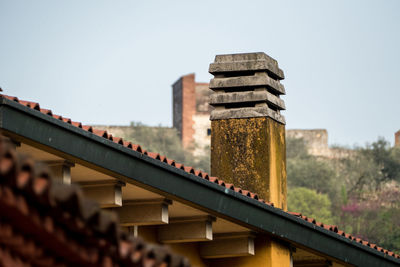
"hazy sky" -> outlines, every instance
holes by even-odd
[[[393,133],[400,128],[400,1],[322,1],[231,1],[122,1],[86,1],[38,1],[0,0],[0,85],[6,94],[37,102],[56,113],[89,124],[128,124],[131,120],[153,125],[172,125],[171,84],[182,75],[195,72],[197,81],[208,82],[211,76],[207,71],[216,54],[262,51],[277,59],[286,76],[284,82],[287,94],[283,96],[288,110],[284,112],[288,128],[324,128],[328,130],[330,143],[349,145],[374,141],[380,135],[393,142]]]

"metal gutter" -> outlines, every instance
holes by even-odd
[[[35,145],[79,163],[99,170],[129,182],[166,195],[170,198],[192,205],[206,211],[215,216],[225,218],[260,232],[266,233],[291,243],[296,246],[308,248],[324,255],[352,265],[361,266],[400,266],[400,260],[310,223],[281,210],[262,203],[254,199],[245,196],[174,167],[127,148],[101,137],[5,98],[1,98],[0,107],[0,127],[5,133],[18,139]]]

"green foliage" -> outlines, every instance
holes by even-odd
[[[324,161],[313,158],[309,158],[291,159],[287,159],[287,169],[288,183],[290,188],[295,187],[306,187],[314,190],[318,192],[331,195],[335,195],[335,187],[332,187],[335,174],[332,168]]]
[[[288,193],[288,209],[291,211],[299,212],[307,216],[315,219],[326,224],[332,224],[334,221],[333,217],[331,213],[331,202],[329,198],[326,194],[322,194],[318,193],[314,190],[302,187],[298,187],[296,188],[292,188]]]
[[[287,179],[290,190],[294,187],[306,187],[316,191],[319,193],[328,194],[331,196],[335,195],[338,189],[333,186],[335,177],[335,173],[333,169],[325,159],[319,159],[308,154],[305,143],[302,139],[293,139],[287,138]]]
[[[184,161],[184,151],[176,129],[172,128],[157,126],[159,127],[150,127],[145,125],[141,123],[131,123],[131,130],[128,136],[124,136],[132,142],[139,144],[145,149],[152,152],[156,152],[169,157],[178,161]]]
[[[180,163],[184,163],[186,165],[191,166],[204,171],[209,172],[210,168],[210,158],[209,147],[205,148],[205,152],[204,155],[193,156],[193,151],[195,147],[184,149],[180,140],[178,131],[174,128],[164,127],[160,126],[156,127],[151,127],[138,122],[132,122],[131,127],[123,138],[129,140],[134,143],[140,144],[142,148],[152,152],[156,152],[166,156]]]
[[[341,196],[342,202],[345,206],[348,202],[348,196],[346,188],[347,187],[343,184],[341,188]]]
[[[368,233],[368,237],[370,240],[380,244],[386,248],[391,248],[398,253],[400,253],[400,214],[399,209],[389,208],[390,209],[384,209],[380,211],[377,217],[374,217],[379,219],[373,220],[374,224],[371,228],[373,230]]]
[[[358,147],[354,149],[351,157],[339,160],[335,163],[339,166],[338,171],[342,179],[341,182],[345,184],[348,189],[348,194],[361,196],[367,192],[378,192],[382,186],[391,181],[395,181],[400,182],[400,149],[398,148],[390,147],[390,143],[383,139],[378,139],[377,141],[364,147]]]
[[[362,238],[371,242],[395,251],[400,252],[400,187],[395,184],[391,184],[380,190],[362,199],[353,198],[351,201],[342,207],[340,217],[339,225]]]
[[[286,153],[287,159],[304,158],[310,157],[310,155],[308,153],[306,144],[303,139],[299,138],[287,138],[286,141],[286,146],[287,148]]]
[[[334,223],[347,232],[391,250],[400,252],[400,148],[391,147],[388,141],[380,138],[376,141],[363,147],[355,147],[346,157],[329,159],[308,155],[305,143],[300,139],[295,140],[287,139],[287,155],[288,195],[288,204],[289,210],[299,212],[327,223]],[[318,196],[328,196],[330,200],[329,205],[323,200],[319,200]],[[326,204],[321,208],[319,201]],[[328,214],[335,214],[334,218]],[[326,213],[327,208],[331,213]],[[341,149],[338,145],[335,149]],[[317,213],[321,210],[322,214]]]
[[[378,186],[383,183],[391,180],[395,180],[400,181],[400,153],[399,148],[394,148],[390,147],[390,143],[382,138],[377,139],[379,140],[364,148],[360,149],[361,154],[370,159],[374,162],[377,168],[377,172],[374,173],[375,177],[375,184]]]

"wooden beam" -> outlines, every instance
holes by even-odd
[[[115,179],[113,180],[105,180],[90,182],[82,182],[78,184],[81,186],[86,197],[96,200],[100,205],[103,208],[119,207],[122,206],[122,186],[126,186],[124,182]]]
[[[304,267],[308,266],[309,267],[320,267],[331,266],[332,263],[327,260],[326,258],[319,255],[314,254],[310,252],[300,248],[295,248],[294,251],[292,247],[292,254],[293,262],[294,266]]]
[[[168,205],[172,204],[172,200],[162,199],[152,199],[148,200],[133,200],[123,201],[123,206],[113,210],[119,214],[120,222],[122,226],[155,225],[159,225],[168,224],[169,220],[168,215]]]
[[[138,235],[138,226],[122,226],[121,228],[125,231],[131,234],[133,234],[134,237],[137,237]]]
[[[74,163],[64,160],[58,160],[54,161],[47,161],[45,162],[48,166],[52,173],[54,178],[64,184],[71,184],[71,167],[75,167]]]
[[[213,239],[212,228],[212,222],[215,221],[215,217],[209,216],[197,216],[195,217],[171,218],[169,223],[170,224],[158,227],[158,240],[163,243],[179,243],[188,242],[209,241]]]
[[[200,244],[200,253],[201,257],[209,259],[218,258],[236,257],[245,256],[251,256],[255,254],[254,241],[255,235],[250,232],[242,232],[238,233],[234,233],[214,234],[213,241],[209,242],[204,242]]]
[[[13,149],[17,149],[17,147],[21,147],[21,143],[15,140],[10,138],[11,145],[15,148]]]

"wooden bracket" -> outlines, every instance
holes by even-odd
[[[126,185],[124,182],[114,179],[112,180],[105,180],[90,182],[83,182],[79,183],[83,190],[86,197],[96,200],[100,205],[103,208],[119,207],[122,206],[122,187]]]
[[[250,232],[240,232],[238,233],[234,233],[214,234],[213,241],[209,242],[204,242],[200,244],[200,253],[201,257],[210,259],[217,258],[248,256],[255,255],[255,251],[254,242],[255,234]]]
[[[168,224],[169,220],[168,215],[168,205],[172,205],[172,201],[167,199],[149,199],[145,200],[131,200],[123,201],[123,206],[113,210],[118,213],[120,220],[121,226],[157,225]]]
[[[64,184],[71,184],[71,167],[74,167],[75,165],[74,163],[64,160],[57,160],[55,161],[45,161],[52,173],[54,178],[59,181],[60,181]]]
[[[213,239],[212,228],[212,222],[216,220],[216,218],[212,216],[197,216],[195,217],[171,218],[170,219],[169,223],[170,224],[158,227],[158,238],[160,242],[165,243],[179,243],[188,242],[209,241]]]

